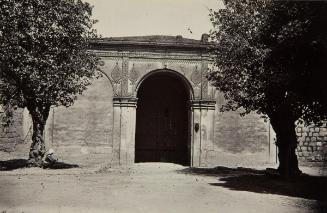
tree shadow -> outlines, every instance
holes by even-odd
[[[24,168],[28,167],[28,161],[25,159],[11,159],[13,160],[0,161],[0,171],[10,171],[22,168]]]
[[[214,176],[221,177],[232,176],[236,176],[244,174],[265,174],[266,172],[266,170],[258,170],[250,168],[239,167],[235,168],[231,168],[222,166],[217,166],[219,167],[209,168],[198,168],[192,167],[181,170],[178,171],[178,172],[186,174],[200,175],[207,176]]]
[[[308,199],[327,202],[327,176],[312,176],[305,174],[292,178],[285,178],[278,175],[276,169],[258,170],[246,168],[240,168],[217,167],[215,168],[189,168],[179,171],[186,174],[202,175],[219,177],[217,183],[210,183],[210,185],[224,187],[232,190],[271,194],[283,195]]]
[[[13,160],[0,161],[0,171],[10,171],[18,169],[27,168],[28,166],[28,160],[24,159],[11,159]],[[63,162],[55,162],[54,164],[47,166],[47,169],[64,169],[79,168],[79,165],[75,164],[70,164]]]
[[[54,164],[47,166],[47,169],[68,169],[75,168],[79,168],[79,165],[75,164],[70,164],[62,162],[55,162]]]

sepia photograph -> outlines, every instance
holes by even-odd
[[[277,213],[327,213],[327,1],[303,0],[0,0],[0,213]]]

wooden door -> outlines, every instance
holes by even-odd
[[[182,82],[178,79],[166,74],[166,75],[159,73],[146,79],[142,84],[138,94],[137,117],[136,129],[135,160],[137,162],[168,162],[188,165],[189,163],[187,140],[188,128],[188,110],[187,106],[188,94]]]

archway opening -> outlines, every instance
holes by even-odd
[[[135,157],[135,162],[167,162],[185,165],[190,165],[189,134],[189,118],[188,101],[190,97],[190,92],[187,86],[180,77],[175,74],[168,72],[159,72],[151,75],[144,80],[140,86],[137,95],[138,99],[136,119]]]

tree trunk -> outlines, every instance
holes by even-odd
[[[269,119],[271,119],[271,124],[276,134],[276,144],[278,148],[278,153],[279,165],[278,170],[281,175],[287,177],[292,176],[296,176],[302,173],[299,169],[297,157],[296,152],[297,144],[298,144],[297,140],[296,131],[295,120],[290,118],[289,116],[285,116],[285,114],[280,114],[277,116],[273,116]]]
[[[34,108],[29,108],[30,113],[32,118],[33,126],[32,144],[31,145],[29,154],[28,165],[31,167],[42,167],[43,163],[43,158],[46,151],[45,144],[43,137],[44,130],[46,122],[49,112],[49,107],[48,109],[40,110],[39,106]]]

